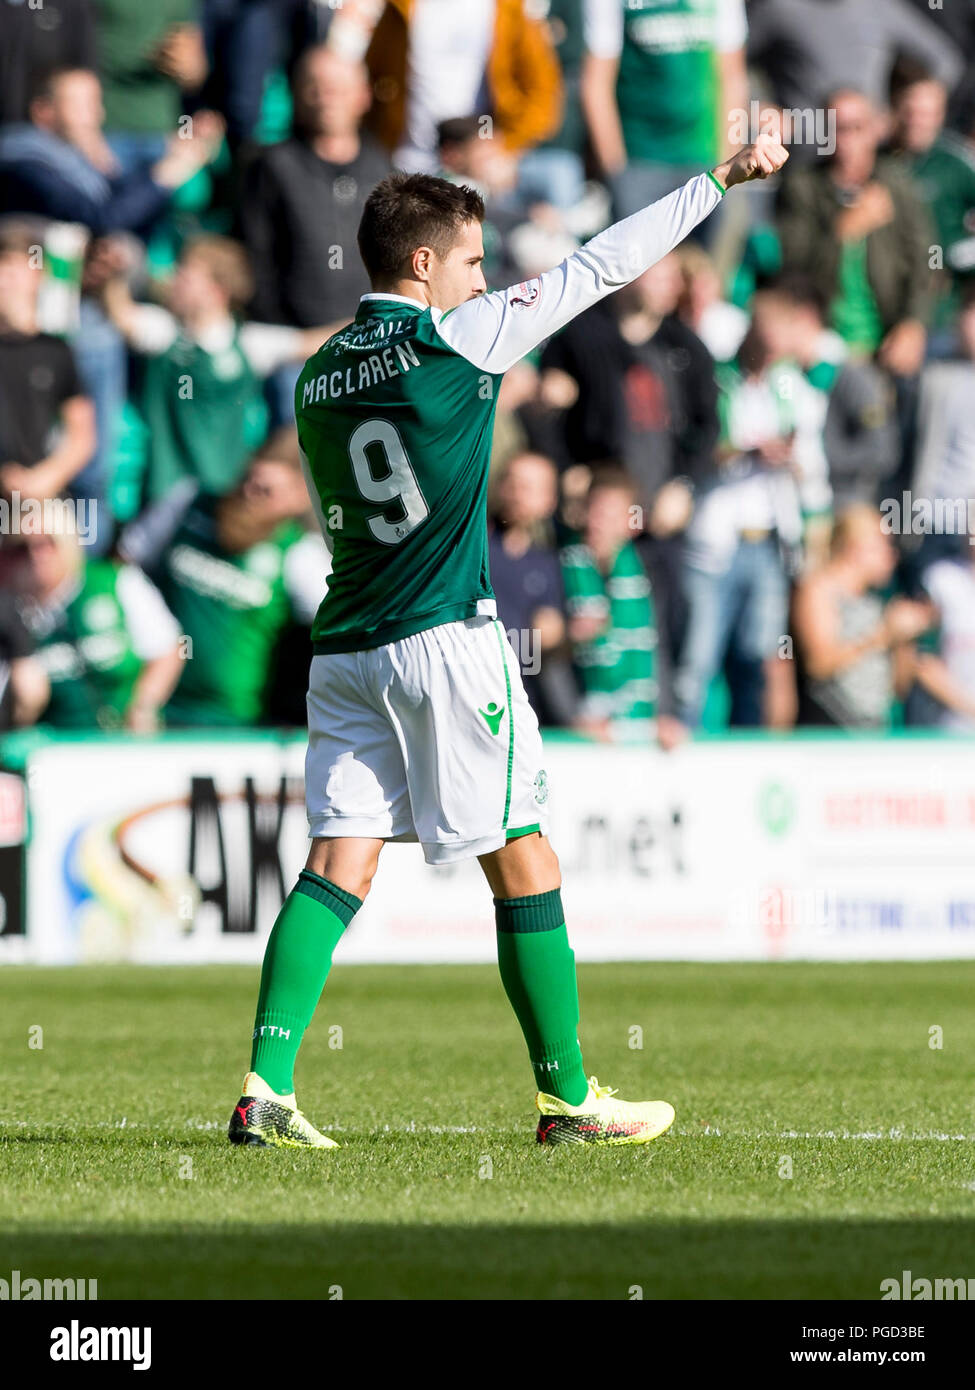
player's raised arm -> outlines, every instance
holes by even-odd
[[[736,184],[767,177],[781,169],[789,154],[773,136],[762,135],[711,172],[703,173],[665,197],[603,231],[553,269],[525,283],[471,299],[443,315],[437,323],[440,335],[454,350],[485,371],[501,373],[587,308],[630,282],[670,252],[717,206],[726,190]]]

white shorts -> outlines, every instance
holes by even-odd
[[[370,650],[313,656],[308,697],[309,744],[306,759],[306,802],[311,837],[364,837],[421,843],[427,864],[445,864],[500,849],[515,832],[533,828],[547,834],[547,782],[538,722],[525,693],[517,658],[498,619],[480,616],[444,624]]]

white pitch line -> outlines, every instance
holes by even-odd
[[[675,1126],[670,1132],[683,1138],[708,1137],[743,1140],[821,1140],[855,1142],[873,1142],[877,1141],[975,1143],[975,1134],[954,1133],[932,1130],[916,1132],[895,1128],[874,1131],[822,1130],[725,1131],[709,1126],[696,1128]],[[478,1134],[499,1137],[525,1135],[525,1124],[509,1126],[447,1126],[420,1124],[414,1121],[407,1125],[386,1125],[365,1129],[340,1125],[320,1126],[324,1134],[359,1133],[366,1135],[397,1134]],[[116,1121],[96,1121],[92,1127],[130,1130],[158,1128],[146,1122],[133,1121],[123,1117]],[[205,1132],[225,1131],[226,1119],[206,1121],[185,1120],[185,1127]],[[19,1120],[11,1122],[17,1127],[24,1128],[37,1122]]]

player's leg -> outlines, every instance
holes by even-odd
[[[228,1133],[233,1143],[334,1147],[334,1143],[314,1129],[297,1109],[293,1076],[297,1053],[329,974],[334,949],[369,891],[384,841],[413,830],[400,748],[387,720],[372,707],[359,682],[357,661],[341,655],[313,659],[309,697],[309,746],[306,761],[306,798],[312,843],[306,864],[276,919],[266,947],[252,1041],[251,1064]]]
[[[537,1135],[545,1142],[646,1142],[672,1123],[674,1110],[663,1101],[634,1106],[612,1100],[609,1092],[587,1082],[577,1035],[579,1014],[574,956],[569,945],[561,899],[559,863],[548,841],[548,781],[538,723],[525,693],[515,654],[499,622],[472,619],[443,626],[391,645],[387,697],[409,757],[406,762],[415,825],[427,862],[437,864],[477,857],[494,893],[499,961],[504,986],[526,1038],[539,1089],[536,1103],[544,1118]]]
[[[300,1043],[314,1013],[330,971],[334,949],[365,898],[376,869],[383,840],[353,838],[331,839],[315,838],[305,866],[273,925],[265,951],[254,1031],[250,1071],[257,1074],[279,1095],[290,1096],[294,1090],[294,1065]]]
[[[535,1104],[541,1116],[535,1134],[539,1143],[631,1144],[648,1142],[668,1129],[674,1120],[674,1108],[664,1101],[628,1102],[616,1098],[616,1092],[586,1078],[578,1036],[579,1009],[574,955],[569,944],[561,898],[561,882],[557,858],[547,839],[537,832],[509,840],[503,848],[478,857],[494,897],[499,965],[503,985],[524,1034],[538,1089]]]
[[[298,1109],[294,1091],[294,1067],[301,1042],[315,1012],[331,968],[333,951],[367,894],[376,869],[383,841],[377,838],[314,839],[306,865],[274,922],[265,951],[253,1034],[250,1066],[229,1129],[231,1143],[267,1146],[328,1148],[338,1146],[312,1126]]]
[[[538,1091],[551,1094],[572,1105],[580,1105],[589,1089],[578,1038],[579,1008],[574,954],[570,948],[561,900],[561,879],[558,861],[548,839],[537,832],[511,839],[503,848],[478,857],[494,898],[499,968],[503,986],[526,1040]]]

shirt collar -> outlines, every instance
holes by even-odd
[[[371,293],[361,296],[360,303],[371,301],[389,301],[407,304],[418,309],[423,310],[429,307],[420,301],[412,298],[400,295],[385,293]]]

